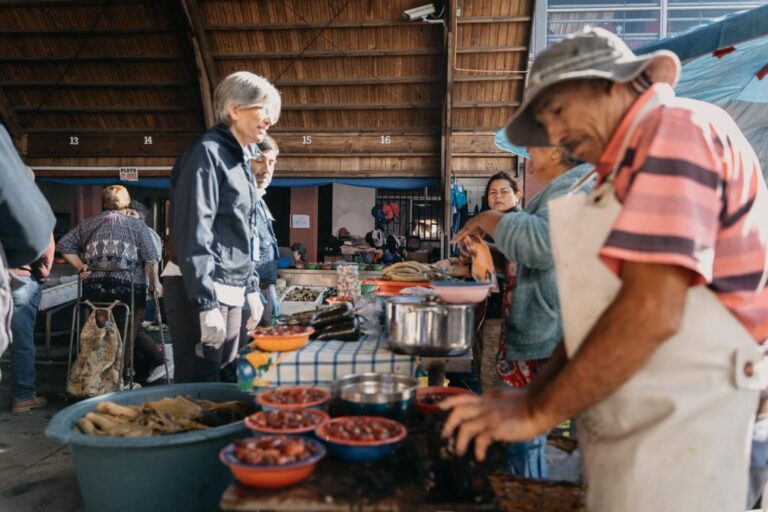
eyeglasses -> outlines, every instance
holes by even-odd
[[[503,196],[507,196],[512,194],[513,193],[512,189],[508,188],[502,188],[504,189],[495,190],[491,190],[488,192],[488,196],[497,196],[495,195]]]
[[[243,110],[248,110],[259,109],[263,110],[264,116],[271,119],[270,112],[269,108],[267,106],[256,104],[252,104],[254,105],[247,105],[239,106],[236,108]]]

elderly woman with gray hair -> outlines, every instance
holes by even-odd
[[[180,156],[173,168],[171,177],[172,227],[171,262],[164,271],[166,294],[166,309],[174,350],[175,378],[177,382],[219,381],[221,369],[236,358],[243,305],[246,299],[250,307],[249,326],[255,326],[263,313],[263,305],[255,263],[259,260],[259,235],[256,209],[257,185],[251,170],[250,162],[268,130],[279,118],[281,101],[278,91],[265,79],[250,72],[240,71],[227,76],[214,91],[214,108],[219,123]]]

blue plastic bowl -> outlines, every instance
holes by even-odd
[[[334,422],[346,419],[345,417],[339,417],[331,420],[319,426],[315,431],[317,438],[324,442],[329,454],[336,458],[348,461],[357,462],[364,462],[378,460],[383,458],[393,451],[398,444],[407,436],[407,430],[403,425],[392,420],[385,419],[385,420],[398,425],[402,432],[397,437],[383,441],[375,442],[347,441],[329,437],[326,431],[327,427]]]
[[[291,268],[293,265],[292,258],[290,257],[279,257],[277,262],[279,270],[280,269],[284,269]]]
[[[242,421],[216,428],[171,435],[130,438],[91,436],[72,430],[77,421],[87,413],[94,410],[97,403],[107,400],[124,405],[135,405],[168,397],[182,396],[219,402],[240,399],[252,405],[253,397],[238,390],[236,385],[221,383],[195,383],[153,387],[140,390],[112,393],[82,401],[66,408],[55,415],[44,432],[47,437],[69,445],[85,507],[88,511],[117,512],[180,510],[205,512],[218,509],[220,497],[231,479],[229,469],[218,462],[220,449],[238,439],[248,437],[250,433]]]

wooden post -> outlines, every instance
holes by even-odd
[[[456,0],[448,0],[445,13],[445,22],[446,26],[445,35],[446,61],[446,89],[444,107],[442,138],[442,166],[441,172],[444,195],[444,218],[443,223],[446,239],[441,248],[444,257],[448,257],[448,252],[452,221],[451,202],[452,150],[452,97],[453,75],[453,53],[456,42],[453,27],[454,16],[456,16]]]

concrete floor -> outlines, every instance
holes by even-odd
[[[68,405],[63,396],[66,368],[61,366],[47,365],[38,365],[38,393],[48,398],[50,403],[44,408],[21,414],[10,414],[11,402],[9,381],[10,369],[6,359],[0,365],[3,374],[0,383],[0,512],[80,512],[85,510],[77,483],[70,453],[66,447],[44,437],[44,430],[54,414]]]

